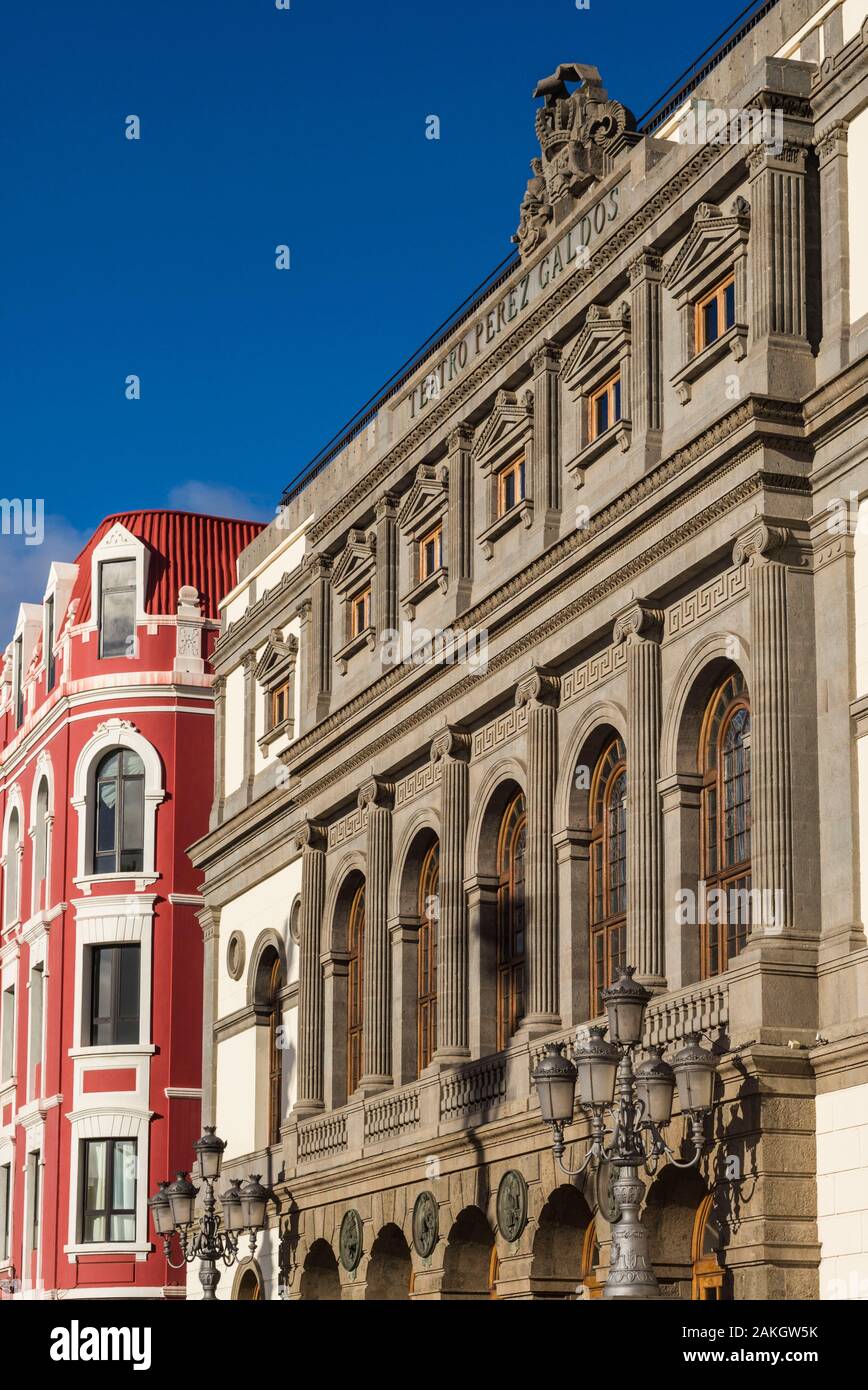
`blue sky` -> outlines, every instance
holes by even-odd
[[[508,253],[535,144],[533,86],[561,61],[596,63],[611,94],[641,114],[740,8],[594,0],[583,10],[572,0],[468,0],[419,5],[371,0],[292,0],[288,11],[267,0],[144,0],[140,3],[43,1],[6,7],[0,29],[5,67],[0,116],[6,206],[0,227],[4,272],[0,306],[5,362],[0,378],[3,465],[0,494],[44,498],[46,537],[41,547],[0,535],[0,633],[6,638],[20,599],[39,599],[50,559],[70,559],[102,516],[115,510],[166,505],[268,518],[284,486],[480,280]],[[276,245],[290,246],[291,270],[275,270]],[[125,399],[128,375],[141,378],[141,399]],[[425,139],[426,117],[440,118],[440,140]],[[141,119],[141,139],[124,136],[129,115]]]

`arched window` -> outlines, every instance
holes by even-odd
[[[626,873],[626,751],[622,740],[616,736],[604,749],[596,765],[590,788],[591,824],[590,931],[592,1006],[596,1015],[603,1013],[602,990],[610,985],[626,963],[626,916],[627,896]]]
[[[249,1266],[240,1273],[236,1283],[236,1287],[233,1297],[240,1301],[261,1301],[263,1297],[261,1284],[259,1276],[255,1268]]]
[[[722,1244],[720,1230],[712,1212],[713,1194],[709,1193],[697,1209],[692,1238],[692,1299],[696,1301],[718,1301],[723,1299],[723,1282],[724,1270],[720,1262],[719,1251]]]
[[[9,924],[18,921],[20,912],[20,858],[19,851],[21,838],[19,813],[17,808],[12,808],[7,828],[5,880],[5,923]]]
[[[702,875],[705,885],[701,930],[701,974],[704,979],[722,972],[746,944],[750,923],[751,861],[750,758],[750,715],[748,695],[741,673],[734,669],[715,690],[705,712],[700,742],[699,769],[703,776],[702,805]]]
[[[520,791],[511,800],[502,818],[498,842],[498,944],[497,967],[497,1047],[501,1050],[507,1046],[524,1012],[525,934],[525,885],[526,811],[524,795]]]
[[[34,847],[35,861],[35,884],[36,894],[35,909],[40,910],[48,906],[47,876],[48,872],[48,823],[49,791],[47,779],[43,777],[39,786],[36,803]]]
[[[141,758],[130,749],[118,748],[102,758],[97,767],[95,776],[96,806],[93,873],[139,872],[143,869],[144,851],[144,804],[145,770]]]
[[[356,891],[350,910],[348,927],[347,1028],[347,1096],[351,1095],[357,1089],[362,1075],[363,1055],[363,1004],[364,970],[365,900],[365,886],[363,882]]]
[[[280,1129],[282,1118],[282,1052],[281,1043],[282,1007],[281,994],[284,984],[282,964],[276,952],[271,967],[268,989],[269,1066],[268,1119],[269,1144],[280,1143]]]
[[[439,920],[439,878],[440,856],[439,842],[435,841],[426,853],[421,872],[419,887],[419,917],[417,998],[418,1069],[419,1073],[431,1063],[436,1046],[437,1018],[437,955]]]

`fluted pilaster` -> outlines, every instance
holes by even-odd
[[[470,426],[460,425],[450,433],[448,441],[449,504],[448,523],[449,550],[448,557],[449,583],[457,589],[459,610],[469,596],[473,572],[473,471],[471,459],[473,432]]]
[[[243,659],[244,683],[243,690],[244,712],[243,737],[243,783],[245,799],[248,803],[252,799],[255,767],[255,729],[256,707],[256,687],[255,670],[257,661],[255,652],[248,652]]]
[[[372,1092],[392,1084],[391,1063],[391,1031],[390,942],[388,924],[388,889],[391,861],[393,786],[389,783],[371,777],[360,789],[358,805],[368,811],[363,1016],[363,1072],[359,1088]]]
[[[750,335],[755,348],[766,339],[765,370],[767,390],[788,397],[798,397],[813,381],[813,360],[808,340],[805,183],[806,151],[802,145],[791,143],[774,153],[764,145],[755,146],[748,155],[752,211],[751,244],[755,266],[762,266],[762,273],[753,274],[753,316]]]
[[[516,705],[527,704],[527,832],[525,898],[527,949],[527,980],[525,1024],[532,1029],[556,1026],[559,1020],[558,1005],[557,880],[556,854],[553,842],[555,793],[557,780],[557,707],[560,695],[560,680],[546,668],[536,667],[519,681],[516,694]]]
[[[214,790],[210,820],[210,829],[222,823],[225,795],[226,718],[225,714],[226,704],[226,679],[221,676],[215,678],[212,687],[214,702]]]
[[[375,587],[376,605],[375,621],[382,651],[382,633],[398,630],[398,538],[396,518],[398,506],[397,500],[391,493],[385,493],[378,501],[376,511],[376,545],[377,583]]]
[[[332,598],[330,576],[332,562],[328,556],[316,555],[309,562],[311,581],[308,605],[302,604],[299,613],[303,625],[300,645],[305,687],[305,728],[312,727],[328,713],[331,692],[332,642]]]
[[[545,508],[547,514],[559,512],[561,505],[560,426],[560,375],[561,351],[553,342],[545,341],[533,357],[534,427],[534,460],[537,471],[533,494],[537,503]]]
[[[300,930],[298,1057],[298,1096],[294,1109],[301,1116],[322,1109],[324,1104],[323,1073],[323,1004],[321,969],[321,925],[324,912],[327,838],[324,828],[312,821],[306,821],[296,837],[296,846],[302,853],[302,870]]]
[[[821,372],[831,373],[839,370],[849,362],[850,312],[850,293],[849,198],[847,145],[848,123],[840,120],[821,132],[816,145],[819,163],[820,200],[822,227],[821,247],[822,267],[821,275],[823,336],[820,348],[819,361]]]
[[[436,1060],[441,1063],[454,1063],[469,1057],[468,990],[468,918],[464,885],[465,873],[465,842],[469,809],[469,760],[471,741],[467,733],[455,726],[447,726],[433,740],[430,759],[441,764],[441,820],[438,939],[437,944],[437,1037]]]
[[[787,588],[787,567],[771,557],[789,540],[787,530],[758,522],[737,537],[733,556],[735,565],[747,563],[750,571],[751,654],[752,666],[751,711],[751,839],[752,885],[764,916],[772,916],[776,934],[793,927],[792,766],[789,695],[790,685]],[[753,923],[752,935],[761,935],[763,923]]]
[[[631,410],[634,438],[658,432],[662,429],[662,350],[661,317],[663,263],[661,255],[646,248],[629,265],[631,296],[632,357]]]
[[[661,899],[662,879],[662,850],[661,817],[658,789],[661,712],[661,681],[660,642],[663,614],[639,602],[631,604],[615,621],[614,643],[627,642],[627,877],[628,887],[627,908],[628,958],[637,966],[637,976],[651,985],[664,985],[664,931]]]

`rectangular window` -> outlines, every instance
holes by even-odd
[[[497,508],[498,516],[503,516],[525,499],[525,464],[524,455],[509,464],[497,474]]]
[[[53,688],[55,683],[55,662],[54,651],[55,633],[54,610],[55,601],[53,595],[46,600],[45,609],[44,639],[45,649],[46,691],[50,692]]]
[[[24,702],[23,641],[23,635],[19,635],[14,644],[13,657],[14,700],[15,714],[15,727],[19,728],[23,722]]]
[[[419,577],[421,582],[442,568],[442,527],[438,526],[419,542]]]
[[[136,608],[136,565],[134,560],[121,560],[102,563],[99,567],[100,594],[99,599],[100,657],[123,657],[132,655],[134,651]]]
[[[140,1036],[140,947],[136,945],[100,946],[92,948],[90,1015],[89,1042],[91,1046],[137,1044]]]
[[[29,1248],[34,1251],[38,1249],[40,1232],[41,1180],[41,1156],[39,1151],[35,1151],[28,1156],[28,1188],[30,1195],[30,1239]]]
[[[0,1166],[0,1263],[5,1263],[9,1259],[11,1226],[12,1191],[11,1178],[12,1169],[10,1164]]]
[[[590,443],[611,428],[621,419],[621,387],[620,372],[612,377],[589,396],[589,437]]]
[[[698,301],[695,307],[695,330],[696,352],[701,352],[735,324],[735,296],[734,277],[730,276]]]
[[[289,683],[285,682],[271,692],[271,728],[278,728],[289,716]]]
[[[370,627],[371,597],[371,588],[367,588],[350,598],[351,637],[358,636]]]
[[[41,962],[30,971],[29,990],[29,1009],[30,1017],[29,1040],[29,1089],[31,1097],[38,1096],[41,1080],[44,1002],[44,968]]]
[[[136,1178],[137,1154],[136,1141],[128,1139],[113,1140],[90,1140],[83,1143],[81,1227],[81,1242],[129,1242],[135,1240]]]
[[[3,992],[2,999],[2,1050],[0,1050],[0,1079],[7,1079],[14,1075],[15,1063],[14,1053],[15,1049],[15,987],[10,987]]]

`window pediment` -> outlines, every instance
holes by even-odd
[[[664,276],[663,284],[680,302],[701,292],[706,285],[747,243],[750,227],[750,204],[743,198],[737,196],[728,215],[724,215],[718,207],[708,203],[700,203],[696,210],[692,226],[685,241]]]
[[[346,595],[348,591],[370,579],[374,571],[376,560],[376,535],[374,531],[367,532],[361,529],[354,529],[349,532],[346,544],[339,556],[332,573],[332,587],[337,594]]]
[[[497,393],[493,410],[481,431],[473,449],[473,459],[487,474],[511,454],[522,448],[528,449],[532,443],[533,433],[534,401],[533,394],[529,389],[520,394],[502,389]]]
[[[275,629],[270,635],[264,651],[257,664],[254,673],[256,681],[267,690],[273,690],[288,680],[294,669],[298,651],[298,641],[292,634],[284,639],[280,629]]]
[[[413,485],[397,516],[397,523],[400,529],[414,537],[427,528],[448,507],[448,469],[445,465],[435,466],[422,464],[418,467]]]
[[[585,323],[573,348],[560,371],[566,388],[575,396],[592,387],[598,379],[607,374],[615,360],[629,348],[631,339],[631,313],[629,303],[623,302],[614,312],[602,305],[589,305]]]

